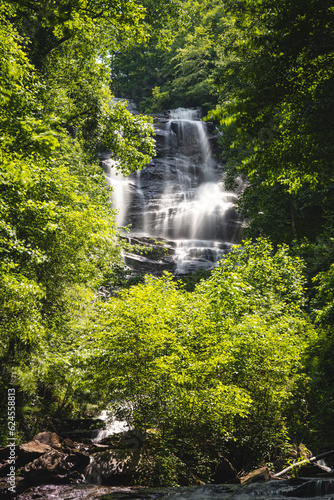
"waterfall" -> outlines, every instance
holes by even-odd
[[[98,420],[102,420],[105,424],[104,428],[93,431],[93,435],[92,440],[93,443],[98,443],[105,438],[110,436],[116,434],[129,430],[129,426],[127,425],[126,421],[120,420],[115,419],[117,418],[111,418],[107,410],[103,410],[99,416],[98,415]]]
[[[235,209],[237,193],[225,191],[223,167],[213,156],[210,141],[212,137],[206,124],[200,120],[199,110],[179,108],[170,112],[168,118],[155,125],[156,130],[157,156],[142,171],[134,173],[125,178],[120,174],[116,175],[116,169],[111,160],[104,161],[104,166],[108,182],[114,186],[114,205],[118,212],[117,222],[119,226],[131,225],[130,234],[138,236],[142,235],[165,239],[172,242],[175,248],[176,274],[183,274],[199,269],[210,269],[240,238],[241,220]]]

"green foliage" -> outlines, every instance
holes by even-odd
[[[155,432],[150,432],[147,437],[141,451],[142,457],[139,467],[137,483],[147,486],[178,486],[180,475],[182,475],[186,478],[189,474],[186,468],[186,464],[181,461],[176,455],[170,442],[163,440],[157,436]]]
[[[107,46],[111,49],[127,46],[135,41],[140,41],[149,36],[149,30],[157,33],[165,21],[180,14],[180,2],[173,0],[168,0],[154,3],[149,0],[138,2],[131,0],[108,0],[103,4],[97,0],[92,1],[84,0],[79,5],[76,1],[62,2],[55,2],[47,0],[36,1],[33,5],[28,1],[23,0],[16,2],[9,0],[5,5],[14,6],[18,24],[26,37],[30,38],[32,59],[33,63],[39,67],[43,67],[44,59],[48,54],[68,41],[81,40],[87,48],[95,52],[97,47],[101,53],[106,53]]]
[[[189,292],[193,292],[197,283],[202,280],[209,278],[211,274],[211,270],[205,270],[201,269],[193,273],[187,274],[189,275],[184,275],[180,277],[180,281],[185,290]]]
[[[254,178],[259,174],[270,184],[278,182],[288,186],[289,190],[296,191],[304,184],[328,183],[332,168],[331,136],[333,132],[333,125],[327,120],[332,114],[331,96],[333,79],[332,51],[333,11],[328,2],[288,1],[277,5],[270,0],[263,2],[224,2],[229,12],[230,28],[221,40],[218,63],[215,72],[215,80],[220,93],[220,104],[213,116],[220,118],[224,128],[231,129],[233,137],[231,146],[235,149],[241,171]],[[246,157],[238,155],[248,149]]]
[[[260,292],[249,295],[244,307],[249,307],[254,299],[254,306],[257,306],[257,296],[262,307],[271,308],[271,300],[281,302],[287,310],[301,310],[303,303],[303,289],[304,279],[301,274],[303,266],[301,259],[289,257],[287,246],[280,246],[272,257],[273,246],[268,240],[260,239],[256,245],[249,241],[245,242],[243,247],[239,246],[234,247],[231,253],[213,273],[210,281],[204,282],[202,286],[211,288],[210,282],[216,280],[228,290],[231,279],[236,284],[221,297],[226,301],[227,297],[232,299],[242,297],[251,290]],[[242,303],[236,300],[237,305]],[[216,299],[221,299],[218,294]],[[240,287],[237,285],[240,279]]]
[[[58,144],[57,134],[54,129],[54,119],[49,116],[43,116],[39,95],[43,87],[36,74],[34,68],[30,63],[23,45],[23,40],[13,25],[5,18],[2,5],[0,12],[0,24],[1,28],[0,43],[1,60],[0,65],[1,111],[0,119],[1,135],[1,151],[15,151],[22,150],[30,153],[36,151],[42,154],[49,154]]]
[[[47,80],[44,94],[45,110],[49,113],[57,116],[60,123],[89,150],[111,151],[113,159],[117,162],[118,168],[126,174],[143,167],[155,153],[152,127],[149,119],[141,116],[133,116],[126,108],[125,102],[113,103],[109,86],[108,66],[102,61],[97,60],[97,51],[92,52],[80,41],[63,43],[57,51],[53,51],[46,59],[46,70]]]
[[[116,161],[116,165],[124,174],[128,174],[132,171],[141,169],[150,161],[155,152],[155,143],[152,137],[154,130],[151,120],[147,117],[143,117],[140,115],[132,115],[126,108],[126,103],[121,102],[112,106],[103,123],[105,131],[101,142],[98,147],[103,150],[111,150],[112,158]]]
[[[111,64],[112,68],[112,88],[116,95],[137,100],[142,111],[152,113],[160,112],[163,108],[184,106],[193,107],[202,106],[207,111],[217,103],[216,95],[211,80],[211,76],[216,56],[216,45],[224,27],[223,9],[220,2],[216,0],[207,0],[203,2],[188,0],[183,6],[185,15],[184,22],[167,24],[166,28],[169,43],[162,47],[153,36],[148,43],[144,42],[133,47],[126,51],[116,51],[113,55]]]
[[[86,361],[93,369],[85,383],[104,390],[106,400],[115,399],[116,413],[128,419],[129,423],[146,433],[155,428],[157,438],[169,443],[169,451],[189,468],[189,474],[207,482],[212,471],[199,473],[198,460],[208,461],[211,454],[217,461],[217,453],[225,452],[236,460],[245,454],[251,459],[269,456],[278,441],[285,442],[289,430],[285,416],[302,368],[303,353],[315,333],[302,312],[304,300],[302,265],[300,260],[290,257],[286,247],[281,247],[274,255],[272,247],[267,240],[259,240],[257,244],[245,243],[223,259],[209,278],[198,283],[193,293],[189,293],[167,273],[162,278],[146,277],[145,283],[123,291],[118,297],[97,305],[96,312],[82,348],[86,357],[88,347],[91,353]],[[197,456],[196,464],[191,465],[190,457]],[[185,442],[190,449],[185,451]]]
[[[328,270],[320,272],[314,279],[317,283],[316,290],[317,291],[315,300],[314,301],[314,306],[315,306],[313,311],[316,315],[316,321],[321,324],[328,325],[333,325],[334,319],[334,264],[331,264]]]
[[[324,446],[334,438],[330,422],[332,421],[334,413],[334,400],[333,383],[334,379],[333,360],[334,334],[333,324],[334,314],[333,297],[334,299],[334,264],[332,263],[327,269],[319,272],[313,279],[315,286],[314,294],[311,301],[311,312],[320,331],[319,340],[314,344],[310,350],[307,366],[311,377],[311,381],[308,387],[308,398],[311,410],[308,417],[308,426],[303,432],[309,436],[309,441],[320,450]],[[327,254],[332,250],[327,244]],[[331,259],[333,262],[333,255]]]
[[[2,2],[0,9],[0,162],[0,395],[5,401],[9,385],[17,389],[17,431],[24,440],[59,417],[82,415],[87,407],[106,405],[114,400],[113,410],[147,435],[139,479],[143,484],[172,485],[210,481],[220,456],[228,457],[241,468],[260,460],[270,461],[278,446],[283,448],[293,435],[305,436],[320,444],[328,437],[333,415],[333,249],[332,182],[333,142],[332,104],[333,82],[333,8],[326,0],[274,3],[270,0],[250,2],[177,0],[121,0],[66,2],[20,0]],[[152,120],[128,112],[124,103],[113,104],[110,86],[123,96],[141,100],[141,109],[154,113],[171,106],[203,106],[206,110],[220,104],[210,115],[221,121],[223,154],[229,183],[239,174],[250,181],[239,202],[243,214],[251,220],[247,233],[253,237],[270,235],[274,246],[263,238],[234,248],[212,273],[200,273],[177,282],[169,273],[160,278],[146,276],[127,281],[120,254],[121,246],[110,204],[110,191],[95,157],[97,152],[109,150],[116,165],[125,174],[144,166],[154,153]],[[0,413],[0,440],[7,444],[6,416],[4,407]],[[305,257],[309,288],[306,292],[302,260],[292,254]],[[98,299],[101,285],[111,292],[111,298]],[[304,310],[309,311],[318,331],[311,324]],[[283,243],[293,241],[291,254]]]
[[[154,151],[151,123],[143,117],[133,117],[122,105],[112,106],[109,85],[109,69],[106,63],[107,51],[103,46],[107,40],[113,44],[145,37],[145,8],[137,3],[112,1],[102,6],[99,2],[68,3],[40,2],[23,2],[3,2],[0,7],[0,53],[1,132],[0,137],[0,254],[1,258],[0,319],[1,397],[5,401],[7,388],[14,384],[17,396],[17,429],[20,436],[29,437],[56,415],[61,416],[78,413],[96,397],[77,384],[81,377],[80,359],[73,348],[88,320],[89,314],[101,284],[108,278],[112,287],[119,277],[110,273],[111,268],[121,265],[120,246],[113,213],[110,207],[110,192],[96,157],[98,148],[111,148],[121,171],[128,172],[140,168],[149,161]],[[5,406],[0,413],[1,442],[6,442]],[[166,15],[167,2],[154,10]]]
[[[110,59],[111,71],[111,87],[112,91],[116,96],[133,99],[137,102],[148,99],[152,100],[152,91],[154,87],[160,87],[166,80],[168,73],[167,69],[169,54],[164,48],[158,46],[157,37],[151,37],[149,41],[140,43],[130,47],[123,51],[115,51]],[[141,106],[140,111],[144,112],[143,106]]]
[[[38,393],[44,394],[43,387],[49,387],[49,397],[56,401],[65,386],[60,382],[64,374],[63,367],[66,362],[68,342],[86,314],[84,310],[92,299],[92,290],[97,289],[106,271],[119,254],[112,211],[108,208],[108,198],[102,171],[98,165],[87,163],[80,149],[76,149],[64,139],[61,147],[49,160],[36,156],[32,157],[13,155],[2,162],[0,199],[1,207],[0,253],[3,264],[1,297],[2,303],[1,325],[3,329],[1,353],[5,384],[13,383],[35,402],[39,399]],[[60,378],[56,375],[49,358],[49,352],[57,353]],[[85,308],[83,298],[88,295]],[[23,405],[26,398],[22,395]],[[77,316],[77,323],[72,322]],[[82,304],[78,298],[82,296]]]
[[[160,87],[157,86],[152,89],[152,97],[150,98],[143,99],[140,104],[139,109],[143,109],[145,112],[152,113],[157,113],[163,111],[164,107],[164,103],[169,99],[169,91],[163,92],[160,91]]]
[[[239,209],[242,215],[246,217],[248,224],[246,231],[247,236],[255,238],[262,236],[268,236],[274,244],[290,243],[294,240],[302,241],[306,237],[310,242],[320,237],[324,227],[328,226],[328,214],[332,208],[332,185],[312,187],[306,184],[296,193],[292,193],[283,185],[279,183],[269,186],[260,175],[247,184],[238,201]]]

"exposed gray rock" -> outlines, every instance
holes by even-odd
[[[126,239],[130,246],[128,252],[124,253],[124,261],[133,274],[144,274],[146,273],[161,276],[165,270],[166,271],[174,273],[176,269],[176,263],[174,259],[175,249],[175,243],[166,240],[162,238],[154,238],[140,235],[128,236],[124,239]],[[131,250],[133,247],[133,253]]]
[[[105,451],[95,453],[92,455],[92,459],[86,471],[86,479],[94,484],[119,485],[132,484],[136,476],[137,469],[140,459],[140,450],[116,449],[110,449]]]
[[[124,260],[125,264],[131,268],[131,270],[137,274],[141,273],[146,274],[152,274],[158,276],[162,275],[164,271],[174,273],[176,269],[176,264],[172,257],[166,257],[160,260],[155,260],[149,259],[140,255],[132,254],[124,254]]]

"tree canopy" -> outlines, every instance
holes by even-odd
[[[15,387],[18,437],[21,441],[64,418],[93,415],[104,406],[146,434],[139,479],[145,484],[187,484],[214,481],[214,470],[221,457],[228,457],[241,469],[282,456],[291,439],[309,440],[316,449],[333,437],[333,292],[334,288],[333,147],[333,8],[329,0],[239,0],[193,0],[3,0],[0,4],[0,352],[0,395],[5,402],[8,387]],[[112,101],[114,96],[135,99],[141,111],[152,114],[177,106],[202,107],[203,113],[217,128],[228,189],[239,175],[246,182],[238,203],[245,220],[245,234],[250,237],[221,260],[211,273],[184,277],[182,282],[167,274],[159,278],[148,275],[136,286],[125,283],[121,243],[110,203],[110,193],[97,157],[107,150],[123,175],[145,167],[155,153],[153,116],[131,115],[124,103]],[[8,443],[6,405],[0,410],[0,437],[3,444]],[[114,291],[107,300],[98,292],[105,284]]]
[[[106,59],[112,48],[121,43],[129,44],[148,36],[149,16],[157,14],[152,31],[178,10],[178,3],[171,0],[159,5],[112,1],[103,4],[99,2],[3,1],[0,7],[1,94],[0,139],[1,171],[0,175],[1,335],[0,350],[3,400],[9,382],[17,388],[17,415],[19,432],[32,433],[37,425],[36,416],[47,419],[61,409],[70,413],[81,395],[75,396],[75,382],[68,349],[72,339],[77,337],[91,303],[106,275],[111,276],[113,268],[121,266],[120,247],[113,212],[110,206],[110,194],[97,158],[97,152],[110,150],[119,169],[125,173],[142,168],[154,154],[153,129],[149,118],[131,115],[122,103],[112,103],[112,95],[109,88],[110,74]],[[6,414],[3,406],[1,433],[6,432]],[[67,374],[60,368],[65,364],[68,368]]]
[[[269,182],[281,182],[296,191],[304,183],[326,183],[332,179],[332,154],[329,150],[333,131],[332,117],[332,104],[330,98],[333,82],[333,13],[330,2],[317,1],[311,3],[302,1],[294,2],[244,2],[236,4],[227,0],[226,5],[232,25],[221,45],[215,78],[220,94],[220,102],[216,114],[226,125],[238,128],[234,147],[246,147],[249,153],[243,161],[243,167],[250,176],[259,173]]]

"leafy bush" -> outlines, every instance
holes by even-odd
[[[169,444],[169,450],[191,469],[191,461],[197,456],[194,476],[208,481],[212,473],[210,466],[203,475],[198,469],[198,457],[205,456],[207,462],[215,458],[220,451],[238,460],[245,452],[253,460],[268,457],[279,441],[284,443],[288,438],[289,427],[286,421],[286,413],[302,368],[302,357],[310,339],[314,339],[315,333],[303,314],[303,280],[300,260],[290,257],[286,247],[280,247],[274,255],[270,242],[261,239],[255,244],[247,242],[222,260],[209,279],[198,283],[193,293],[189,293],[167,273],[161,278],[147,276],[144,283],[121,292],[120,296],[97,306],[96,317],[86,340],[92,352],[87,361],[93,368],[91,385],[105,388],[105,398],[119,401],[119,408],[129,408],[123,414],[132,425],[146,433],[153,428],[162,441]],[[183,445],[188,441],[188,457]],[[166,474],[166,484],[171,484]]]

